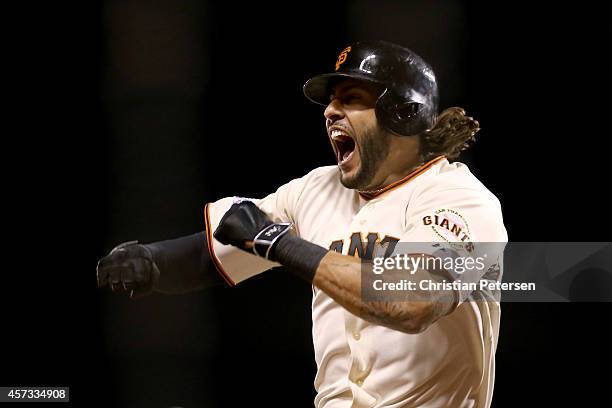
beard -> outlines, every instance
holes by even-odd
[[[344,187],[357,190],[364,190],[368,189],[379,167],[389,154],[390,146],[390,141],[391,135],[378,127],[374,127],[365,131],[359,147],[360,161],[359,167],[355,175],[349,178],[341,174],[341,182]]]

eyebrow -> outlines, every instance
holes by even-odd
[[[348,85],[344,85],[339,87],[332,87],[330,91],[330,97],[331,97],[335,96],[337,92],[346,92],[350,91],[354,89],[367,93],[367,91],[363,88],[356,84],[352,84]]]

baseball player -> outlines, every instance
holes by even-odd
[[[338,163],[316,169],[301,178],[290,181],[263,199],[223,198],[204,207],[204,231],[187,237],[144,245],[134,241],[119,245],[97,264],[98,285],[129,293],[133,297],[155,292],[180,293],[203,288],[222,280],[230,287],[280,264],[313,285],[312,315],[315,355],[318,371],[314,382],[317,393],[314,403],[317,408],[380,407],[488,407],[491,403],[494,380],[494,358],[498,335],[500,307],[484,290],[436,289],[407,293],[405,300],[366,302],[362,296],[362,273],[378,249],[384,249],[387,256],[397,253],[403,243],[419,243],[419,256],[436,257],[436,249],[443,243],[458,243],[458,251],[472,251],[476,242],[507,242],[499,201],[461,162],[450,162],[473,141],[479,124],[458,108],[449,108],[438,115],[438,93],[435,75],[430,66],[411,50],[384,41],[354,42],[339,53],[333,72],[311,78],[304,86],[305,97],[325,107],[324,115],[327,133]],[[442,283],[457,278],[453,270],[418,269],[419,279]],[[489,258],[485,269],[488,280],[501,279],[501,255]]]

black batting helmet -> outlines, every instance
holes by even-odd
[[[436,80],[433,70],[423,59],[412,51],[398,45],[382,41],[363,41],[352,44],[341,51],[335,65],[335,72],[315,76],[305,83],[303,89],[305,96],[312,101],[325,106],[329,104],[332,84],[343,78],[352,78],[371,82],[385,88],[377,99],[376,108],[377,118],[383,126],[401,135],[414,135],[431,128],[435,122],[438,106],[438,92]]]

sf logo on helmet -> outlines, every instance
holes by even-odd
[[[348,54],[351,50],[351,46],[349,46],[342,50],[342,51],[339,55],[335,65],[335,69],[336,71],[339,69],[340,65],[344,63],[346,60]]]

